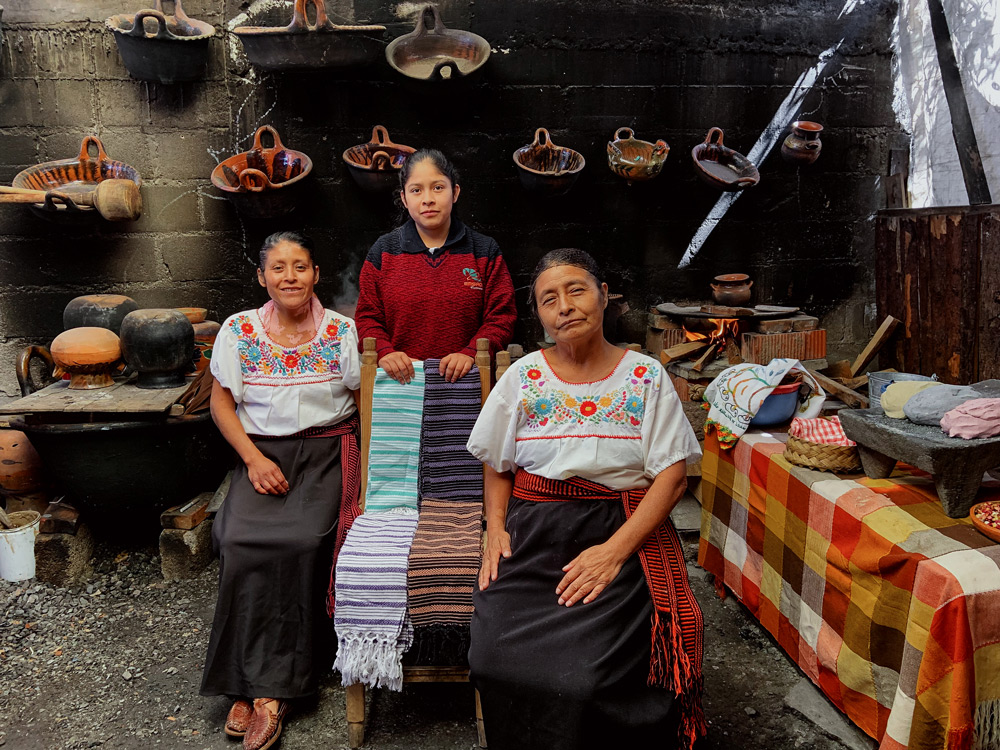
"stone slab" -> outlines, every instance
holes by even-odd
[[[213,556],[211,535],[213,520],[207,519],[191,530],[173,529],[165,529],[161,532],[159,543],[161,562],[161,570],[164,580],[169,581],[196,578],[211,563]]]
[[[965,517],[974,503],[984,472],[1000,464],[1000,438],[969,440],[948,437],[939,427],[914,424],[908,420],[887,418],[880,410],[844,410],[840,412],[841,422],[848,437],[858,443],[862,464],[867,476],[878,479],[889,477],[897,461],[904,461],[933,475],[936,490],[945,512],[952,518]]]
[[[700,530],[701,516],[701,505],[694,495],[690,491],[686,491],[685,493],[671,512],[670,516],[678,532],[682,533],[689,532],[697,532]]]
[[[784,699],[785,705],[811,722],[824,732],[839,740],[850,750],[873,750],[879,744],[860,730],[843,714],[806,678],[802,679],[794,685]]]
[[[88,580],[94,574],[91,562],[94,551],[94,543],[92,535],[86,524],[79,524],[74,534],[62,533],[40,533],[35,539],[36,578],[51,585],[65,587]]]

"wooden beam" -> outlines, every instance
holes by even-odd
[[[871,361],[878,353],[894,332],[900,321],[890,315],[886,317],[865,348],[859,355],[851,367],[851,377],[856,377]]]
[[[856,408],[868,408],[869,404],[868,398],[846,387],[815,370],[809,369],[810,374],[817,380],[824,390],[838,398],[849,406]]]
[[[681,359],[685,359],[708,347],[711,342],[707,339],[682,343],[661,351],[660,356],[661,363],[665,365],[673,361]]]
[[[718,344],[711,344],[708,348],[694,364],[691,369],[696,372],[701,372],[707,364],[707,363],[713,359],[716,354],[717,349],[719,348]]]

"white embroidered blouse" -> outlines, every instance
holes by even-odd
[[[211,371],[220,384],[232,393],[241,423],[248,434],[287,436],[309,428],[335,425],[355,412],[356,406],[351,391],[360,388],[360,362],[356,329],[353,320],[326,309],[314,339],[297,347],[286,348],[268,338],[259,309],[234,314],[224,322],[212,350]]]
[[[700,447],[670,380],[660,364],[649,357],[627,350],[611,374],[597,382],[571,383],[560,380],[548,365],[543,350],[525,356],[504,374],[484,405],[466,447],[473,455],[499,472],[515,471],[517,467],[548,478],[562,480],[576,475],[617,490],[648,487],[659,473],[679,460],[693,461],[701,455]]]

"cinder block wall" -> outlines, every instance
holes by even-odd
[[[340,158],[346,148],[368,140],[373,124],[384,124],[397,143],[443,148],[463,174],[459,214],[464,220],[498,239],[512,269],[525,316],[525,285],[537,257],[556,246],[583,246],[607,264],[612,290],[625,293],[633,311],[622,323],[633,341],[641,341],[647,306],[670,299],[706,299],[712,275],[741,270],[754,276],[758,302],[793,303],[823,316],[834,352],[857,349],[872,326],[873,214],[883,201],[879,178],[887,169],[889,143],[898,130],[891,107],[890,32],[896,3],[866,3],[841,17],[841,2],[627,0],[611,3],[568,0],[443,1],[441,6],[446,25],[475,31],[491,42],[495,53],[474,81],[436,86],[410,82],[382,61],[360,70],[266,74],[248,67],[238,40],[226,31],[239,23],[285,24],[292,8],[285,0],[188,0],[185,11],[218,27],[205,81],[168,87],[130,79],[103,19],[143,5],[96,0],[6,0],[0,83],[0,179],[7,183],[27,165],[76,155],[84,135],[99,134],[110,156],[135,166],[144,178],[145,215],[133,224],[47,222],[21,206],[0,206],[0,398],[15,397],[14,358],[26,343],[48,343],[61,329],[61,310],[72,297],[91,292],[125,292],[144,306],[205,306],[221,317],[264,300],[253,278],[253,258],[263,236],[278,229],[304,229],[318,239],[322,301],[348,309],[354,302],[358,269],[370,242],[397,223],[392,197],[363,194],[353,183]],[[797,170],[781,160],[776,148],[760,166],[762,181],[729,209],[689,268],[677,270],[678,261],[720,194],[698,182],[688,154],[712,126],[724,128],[726,144],[748,153],[790,90],[803,89],[802,117],[824,123],[824,153],[815,165]],[[217,161],[248,146],[257,125],[275,125],[286,145],[307,152],[315,163],[310,196],[294,216],[278,222],[242,221],[207,179]],[[569,196],[544,200],[522,190],[510,153],[530,141],[538,126],[548,127],[555,142],[582,151],[588,164]],[[607,170],[605,144],[620,126],[631,126],[640,138],[667,140],[672,150],[662,175],[650,183],[630,186]],[[386,41],[413,28],[412,5],[366,0],[338,0],[328,5],[334,20],[385,23]],[[824,74],[812,82],[802,77],[839,40],[844,40]],[[533,340],[533,325],[523,324],[518,337]]]

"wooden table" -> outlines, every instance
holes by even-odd
[[[99,413],[104,414],[148,414],[167,413],[171,416],[178,416],[183,413],[183,406],[175,403],[190,384],[166,389],[139,389],[132,378],[118,379],[111,387],[97,389],[73,390],[68,387],[70,381],[62,380],[48,386],[28,396],[0,406],[0,414],[42,415]]]
[[[736,595],[794,661],[841,711],[887,750],[922,749],[970,750],[977,738],[981,747],[1000,747],[1000,730],[991,717],[1000,709],[1000,558],[1000,546],[977,532],[968,519],[952,519],[944,513],[929,476],[901,464],[889,479],[870,479],[860,474],[841,476],[792,466],[783,457],[785,435],[749,432],[730,450],[721,450],[714,434],[705,440],[699,564]]]

